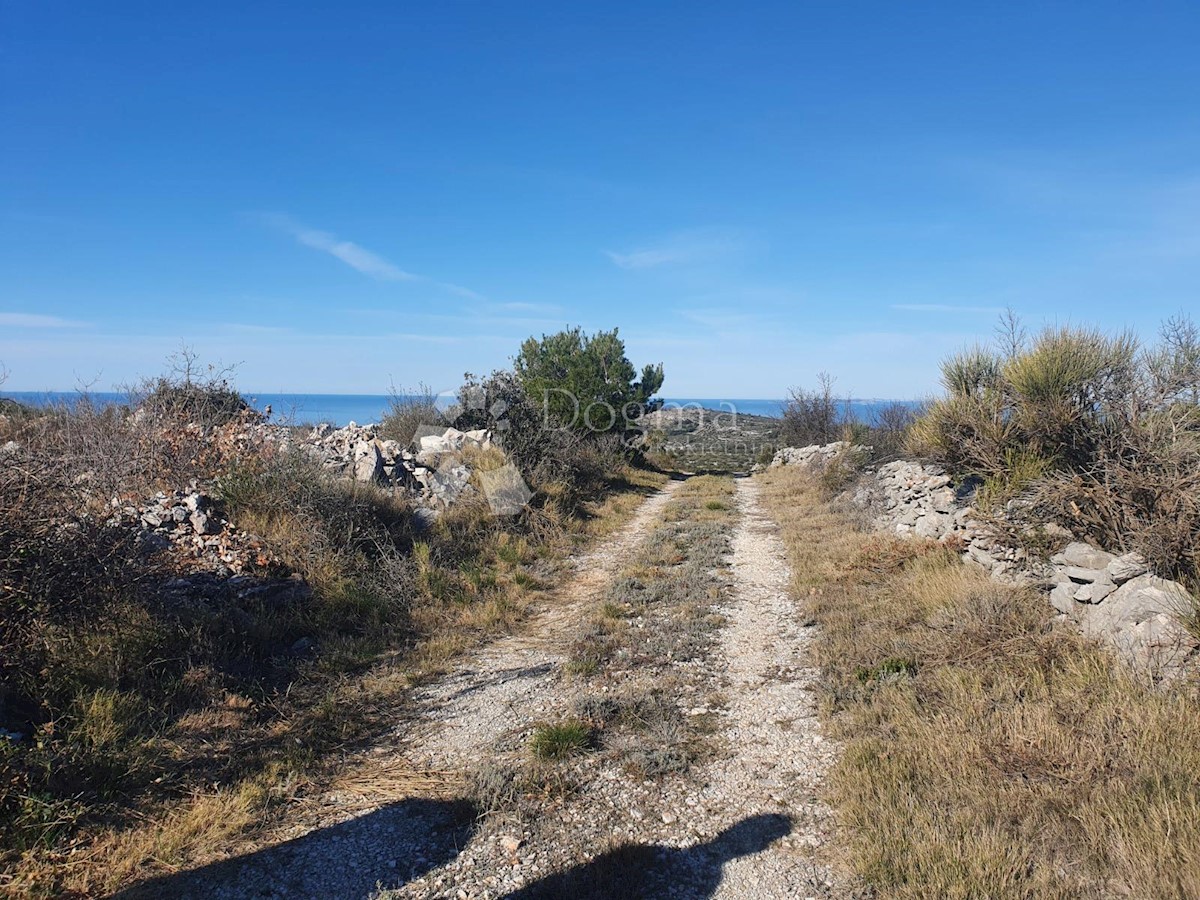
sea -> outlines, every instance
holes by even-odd
[[[389,408],[393,398],[389,395],[367,394],[307,394],[242,392],[253,407],[263,412],[270,405],[273,421],[301,424],[327,423],[341,427],[353,421],[359,424],[378,422]],[[780,417],[785,401],[780,399],[710,398],[664,398],[665,405],[700,407],[728,413],[768,417]],[[0,392],[0,396],[31,406],[74,405],[82,395],[77,392]],[[880,410],[895,402],[916,407],[917,401],[895,401],[878,399],[854,399],[845,402],[856,419],[874,424]],[[101,405],[128,403],[128,395],[121,393],[95,392],[88,395],[93,403]]]

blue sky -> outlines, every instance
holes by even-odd
[[[574,325],[621,328],[634,363],[664,362],[667,396],[771,397],[831,371],[839,389],[859,396],[916,397],[935,389],[940,357],[991,332],[999,309],[1010,305],[1031,323],[1071,321],[1152,333],[1162,318],[1197,307],[1200,254],[1200,6],[1181,3],[338,3],[63,3],[52,0],[0,0],[0,354],[11,391],[113,386],[158,371],[182,340],[207,360],[238,365],[237,384],[250,391],[385,393],[390,384],[453,387],[463,374],[505,365],[524,337]]]

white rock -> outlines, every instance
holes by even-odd
[[[1107,566],[1107,574],[1115,584],[1119,585],[1148,572],[1149,568],[1147,562],[1139,553],[1127,553],[1112,560]]]
[[[1061,565],[1089,569],[1103,569],[1115,558],[1113,554],[1098,549],[1088,544],[1076,541],[1069,544],[1062,551],[1051,558],[1052,562]]]
[[[1065,582],[1057,585],[1049,596],[1050,604],[1058,611],[1070,617],[1075,617],[1077,604],[1073,597],[1070,583]]]

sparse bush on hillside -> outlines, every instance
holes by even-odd
[[[196,354],[189,348],[183,347],[168,360],[168,373],[146,381],[131,389],[131,407],[140,411],[140,415],[157,424],[191,424],[205,429],[220,426],[248,415],[256,415],[241,393],[231,383],[233,368],[199,364]]]
[[[828,444],[840,439],[848,418],[840,400],[835,397],[833,390],[834,379],[829,373],[823,372],[818,375],[818,387],[813,390],[793,388],[783,406],[781,438],[785,446],[797,447]]]
[[[910,446],[961,475],[978,475],[987,479],[980,499],[997,510],[1018,496],[1025,502],[1009,512],[1057,519],[1107,547],[1143,552],[1161,572],[1195,580],[1200,572],[1194,552],[1200,536],[1200,404],[1200,333],[1188,319],[1177,318],[1164,325],[1158,346],[1144,348],[1131,334],[1108,335],[1091,328],[1053,327],[1030,340],[1009,340],[1000,351],[974,348],[943,363],[944,397],[932,403],[912,428]]]
[[[916,412],[912,405],[897,401],[884,406],[871,422],[856,419],[851,409],[850,398],[836,398],[833,387],[835,380],[830,374],[823,372],[818,375],[818,388],[811,390],[793,388],[783,406],[781,436],[783,445],[795,447],[826,444],[843,440],[850,444],[871,447],[871,458],[876,461],[894,458],[904,445],[909,430],[916,418]]]

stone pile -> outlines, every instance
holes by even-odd
[[[154,551],[172,549],[189,562],[225,576],[243,573],[260,573],[264,570],[282,568],[282,562],[267,551],[261,540],[240,530],[219,515],[217,502],[202,492],[191,490],[170,493],[160,492],[145,503],[133,504],[114,498],[111,504],[114,511],[110,524],[139,528],[147,548]]]
[[[443,509],[473,489],[470,484],[472,471],[462,458],[466,448],[485,450],[493,447],[490,433],[484,430],[464,432],[454,428],[430,428],[416,438],[417,452],[412,452],[397,441],[381,439],[376,425],[361,425],[351,422],[348,426],[336,429],[328,424],[315,426],[302,444],[305,450],[321,461],[322,465],[331,472],[382,486],[409,489],[425,506]]]
[[[943,468],[903,459],[867,469],[849,496],[872,514],[873,528],[898,535],[920,537],[947,543],[961,550],[967,562],[983,567],[995,581],[1032,584],[1046,591],[1053,607],[1086,635],[1108,643],[1132,666],[1155,677],[1167,677],[1193,658],[1200,657],[1200,644],[1180,622],[1194,613],[1194,602],[1183,585],[1153,576],[1144,560],[1135,554],[1117,555],[1074,540],[1046,563],[1031,559],[1024,549],[1011,546],[995,530],[975,516],[972,504],[977,484],[970,482],[957,486]],[[849,448],[844,441],[822,447],[787,448],[778,452],[771,466],[803,464],[815,469]],[[1053,522],[1044,524],[1045,533],[1066,542],[1072,537],[1068,528]]]
[[[970,518],[970,508],[963,503],[970,497],[969,491],[956,490],[949,475],[939,467],[898,460],[884,465],[875,470],[874,477],[858,487],[853,498],[862,505],[876,504],[881,510],[876,526],[902,535],[911,534],[936,540],[946,540],[955,535],[968,542],[980,533]]]

